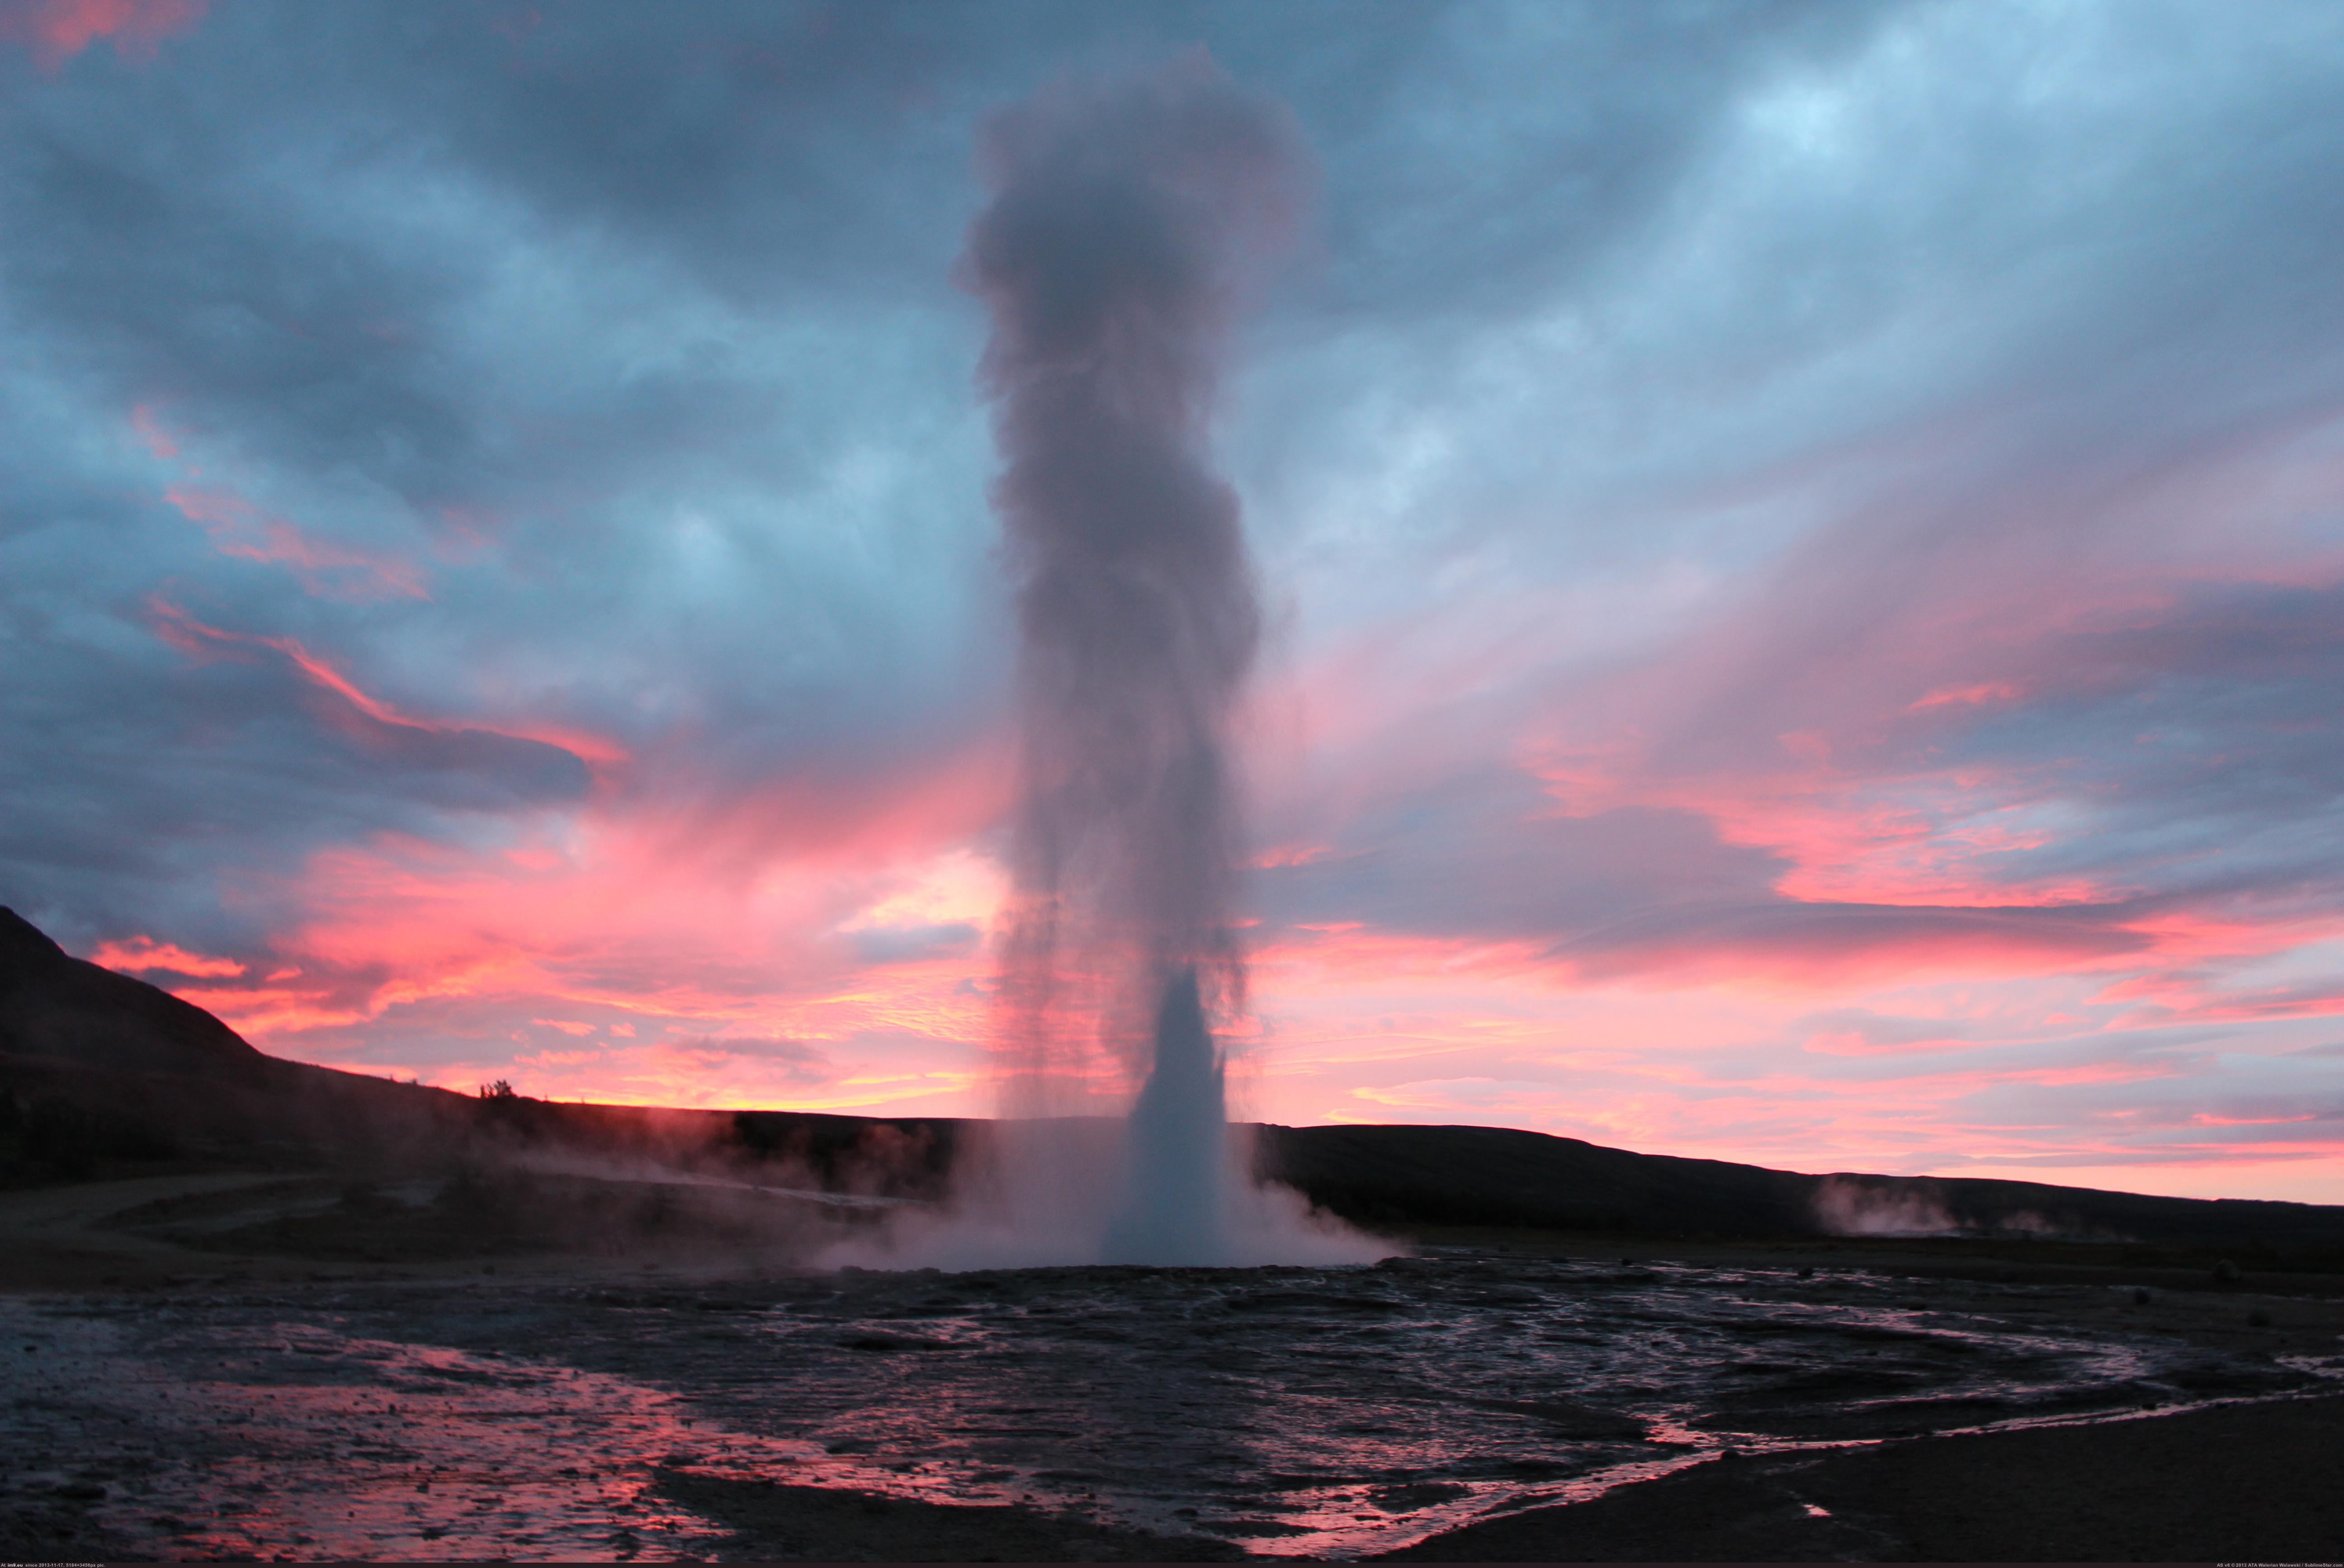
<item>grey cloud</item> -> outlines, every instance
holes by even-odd
[[[578,800],[588,779],[577,757],[548,744],[472,730],[437,733],[370,721],[276,664],[234,662],[194,665],[149,639],[97,638],[98,628],[45,626],[0,613],[0,655],[12,675],[0,688],[0,723],[10,743],[0,750],[0,877],[27,900],[27,913],[68,943],[166,928],[204,946],[245,947],[279,911],[250,899],[236,917],[219,911],[211,873],[228,870],[255,887],[292,873],[318,845],[392,830],[438,836],[463,818]]]
[[[809,1042],[787,1037],[694,1034],[676,1034],[664,1042],[672,1048],[746,1057],[768,1064],[788,1064],[800,1069],[812,1081],[821,1081],[832,1075],[831,1059],[825,1049]]]
[[[1328,854],[1256,873],[1259,899],[1274,927],[1360,920],[1382,929],[1442,936],[1529,943],[1549,958],[1591,976],[1745,966],[1824,971],[1885,963],[1918,967],[1962,963],[2041,968],[2091,963],[2148,949],[2149,940],[2127,926],[2146,911],[2137,903],[1979,907],[1804,900],[1783,895],[1773,885],[1788,864],[1766,851],[1722,843],[1711,821],[1694,811],[1630,807],[1568,817],[1531,777],[1496,769],[1372,807],[1351,817]]]
[[[981,935],[976,927],[965,922],[931,925],[878,926],[859,929],[852,934],[852,944],[857,958],[865,963],[881,964],[913,962],[966,955],[975,948]]]
[[[669,148],[591,199],[593,156],[557,177],[494,132],[438,113],[459,103],[569,147],[561,118],[499,79],[511,61],[470,46],[490,18],[471,5],[347,13],[225,9],[143,73],[96,59],[56,83],[25,76],[0,111],[0,199],[14,240],[0,294],[13,419],[0,439],[9,580],[12,839],[0,880],[69,929],[136,930],[209,902],[189,881],[292,869],[313,847],[388,828],[460,837],[467,820],[580,798],[577,760],[465,723],[546,713],[642,743],[690,734],[699,788],[744,788],[794,754],[883,773],[984,723],[987,659],[967,640],[984,609],[975,432],[937,259],[928,304],[856,326],[820,319],[848,276],[814,277],[778,230],[762,239],[765,308],[677,288],[665,274],[713,243],[628,205],[652,193],[763,223],[783,182],[689,196],[691,135],[713,132],[659,120],[656,61],[619,84],[545,64],[573,111]],[[222,558],[157,492],[200,479],[325,544],[409,562],[429,584],[430,602],[339,611],[316,604],[285,567]],[[122,642],[157,588],[237,634],[298,637],[429,727],[370,724],[278,669],[204,665]],[[138,404],[181,449],[176,463],[144,462],[126,426]],[[810,244],[840,235],[851,190],[802,228]],[[930,157],[935,177],[964,187],[965,150],[945,142]],[[878,89],[813,60],[815,77],[848,95]],[[818,123],[830,109],[777,90],[773,101]],[[616,36],[596,56],[606,77],[631,46]],[[932,215],[939,258],[955,238],[950,211]]]
[[[2065,814],[2033,841],[1976,857],[1979,875],[2014,886],[2066,877],[2128,889],[2135,914],[2211,903],[2304,912],[2344,903],[2344,814],[2336,808],[2344,757],[2330,719],[2344,672],[2344,592],[2333,587],[2216,581],[2176,584],[2165,602],[2123,602],[2098,625],[2047,624],[2003,628],[1962,648],[1908,647],[1868,620],[1834,624],[1827,608],[1777,642],[1744,652],[1733,679],[1677,714],[1653,764],[1662,774],[1764,773],[1785,765],[1780,736],[1806,731],[1826,738],[1834,767],[1853,776],[1970,775],[1965,809],[2059,807]],[[1993,585],[1955,576],[1955,592],[1909,608],[1919,621],[1991,602]],[[1832,574],[1853,616],[1867,616],[1871,588],[1859,574]],[[2071,582],[2087,604],[2095,587],[2086,570],[2073,569],[2028,586]],[[1989,696],[1930,702],[1931,690],[1977,686]],[[1816,607],[1820,594],[1800,593],[1793,606]]]
[[[1666,170],[1652,218],[1620,231],[1599,267],[1558,277],[1485,331],[1452,322],[1414,332],[1405,312],[1353,339],[1302,346],[1263,373],[1242,472],[1285,515],[1373,513],[1375,526],[1296,540],[1289,565],[1345,596],[1318,616],[1389,610],[1402,570],[1472,592],[1471,562],[1549,579],[1631,570],[1672,550],[1735,567],[1774,560],[1894,469],[1910,482],[1908,502],[1954,501],[1902,531],[1875,514],[1834,536],[1832,551],[1873,545],[1881,563],[1869,602],[1884,615],[1953,554],[2025,520],[2054,535],[2092,499],[2071,491],[2028,509],[1982,483],[1988,470],[2042,488],[2066,476],[2106,486],[2170,464],[2177,450],[2269,429],[2331,405],[2339,381],[2338,297],[2324,286],[2344,236],[2332,168],[2344,132],[2326,107],[2344,80],[2344,35],[2324,7],[2272,6],[2253,27],[2229,27],[2192,6],[1859,8],[1871,25],[1836,52],[1736,76],[1695,156]],[[1349,576],[1334,551],[1388,558]],[[1359,392],[1331,400],[1319,389],[1347,376]]]
[[[1733,898],[1763,899],[1783,864],[1765,852],[1723,845],[1709,822],[1692,812],[1629,808],[1589,817],[1566,817],[1534,780],[1512,769],[1487,768],[1346,812],[1339,836],[1321,857],[1256,873],[1257,895],[1267,916],[1283,926],[1357,920],[1417,933],[1545,942],[1599,931],[1639,913]]]
[[[1964,1049],[1978,1039],[1981,1030],[1975,1023],[1959,1018],[1936,1018],[1891,1016],[1860,1007],[1820,1010],[1792,1020],[1784,1031],[1789,1039],[1805,1044],[1810,1050],[1818,1048],[1816,1037],[1842,1037],[1854,1040],[1859,1051],[1891,1051],[1918,1047]]]
[[[1632,916],[1556,944],[1553,953],[1590,975],[1603,976],[1715,965],[1809,967],[1824,972],[1883,959],[1918,968],[1968,965],[1991,970],[2006,963],[2037,968],[2079,965],[2148,949],[2149,939],[2121,926],[2109,909],[2089,906],[1977,908],[1775,899],[1769,902],[1663,909]]]

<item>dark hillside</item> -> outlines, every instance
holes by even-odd
[[[1733,1163],[1639,1154],[1527,1131],[1455,1126],[1343,1126],[1260,1129],[1257,1168],[1296,1186],[1320,1207],[1363,1225],[1494,1226],[1719,1238],[1927,1231],[2260,1249],[2284,1253],[2331,1253],[2344,1246],[2344,1207],[2270,1201],[2188,1199],[1989,1179],[1798,1174]]]
[[[868,1196],[937,1199],[965,1136],[963,1124],[943,1118],[898,1122],[802,1113],[693,1110],[559,1103],[509,1093],[478,1097],[268,1057],[208,1012],[143,982],[74,957],[12,911],[0,909],[0,1183],[72,1181],[199,1166],[292,1170],[450,1168],[524,1157],[621,1168],[676,1169]]]
[[[0,1053],[65,1058],[83,1065],[124,1069],[249,1076],[264,1070],[267,1058],[210,1013],[146,983],[66,955],[54,941],[9,909],[0,906]]]
[[[1517,1226],[1584,1231],[1694,1232],[1741,1235],[1808,1234],[1816,1229],[1811,1177],[1722,1162],[1640,1154],[1532,1132],[1477,1127],[1339,1126],[1297,1128],[1263,1127],[1256,1155],[1259,1170],[1297,1187],[1319,1206],[1365,1225],[1424,1224]]]
[[[1835,1182],[1841,1194],[1877,1194],[1888,1200],[1935,1205],[1959,1229],[2007,1234],[2223,1247],[2291,1249],[2344,1248],[2344,1207],[2271,1200],[2183,1199],[1986,1179],[1901,1178],[1844,1174],[1805,1180]]]

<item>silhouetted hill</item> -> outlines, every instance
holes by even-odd
[[[548,1102],[513,1094],[481,1098],[281,1060],[258,1051],[215,1017],[152,986],[72,957],[14,913],[0,909],[0,1180],[78,1179],[167,1162],[312,1169],[483,1162],[511,1155],[591,1163],[597,1169],[682,1169],[872,1196],[937,1199],[984,1124],[947,1118],[888,1119],[780,1111],[706,1111]],[[2184,1199],[1998,1180],[1793,1173],[1728,1162],[1641,1154],[1538,1133],[1481,1127],[1347,1126],[1297,1128],[1257,1128],[1257,1170],[1300,1189],[1316,1205],[1368,1227],[1461,1225],[1726,1238],[1935,1231],[2305,1249],[2344,1249],[2344,1207],[2261,1201]]]
[[[1319,1206],[1360,1223],[1521,1226],[1575,1230],[1707,1231],[1734,1235],[1812,1233],[1818,1226],[1813,1200],[1815,1178],[1723,1162],[1641,1154],[1529,1131],[1464,1126],[1350,1126],[1295,1128],[1267,1125],[1258,1137],[1257,1168],[1298,1188]]]
[[[1851,1174],[1805,1175],[1727,1162],[1640,1154],[1528,1131],[1460,1126],[1349,1126],[1293,1128],[1262,1128],[1256,1168],[1299,1189],[1318,1205],[1364,1225],[1465,1225],[1723,1237],[1957,1232],[2194,1245],[2330,1249],[2344,1247],[2344,1207],[2275,1201],[2178,1199],[2001,1180]]]
[[[938,1198],[965,1129],[947,1118],[895,1121],[799,1113],[687,1110],[549,1102],[518,1095],[471,1096],[268,1057],[208,1012],[146,983],[71,956],[15,912],[0,908],[0,1180],[75,1180],[176,1163],[291,1168],[447,1166],[527,1154],[544,1158],[734,1175],[753,1167],[760,1179],[876,1196]]]
[[[88,1067],[246,1076],[259,1070],[266,1057],[213,1015],[146,983],[70,956],[45,934],[6,907],[0,907],[0,1052],[65,1058]]]

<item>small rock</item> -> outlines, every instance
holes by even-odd
[[[2131,1293],[2132,1304],[2142,1306],[2150,1305],[2153,1300],[2152,1292],[2146,1288],[2135,1288]]]
[[[2212,1278],[2217,1283],[2228,1284],[2238,1282],[2242,1278],[2241,1270],[2232,1260],[2225,1259],[2217,1262],[2212,1270]]]
[[[2260,1310],[2249,1310],[2246,1320],[2249,1327],[2267,1328],[2272,1326],[2272,1319],[2268,1311]]]

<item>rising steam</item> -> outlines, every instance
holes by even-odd
[[[1288,113],[1234,85],[1200,52],[1143,76],[1063,82],[993,117],[979,160],[993,197],[972,227],[959,278],[989,309],[993,329],[980,379],[994,405],[1004,469],[993,494],[1016,587],[1023,784],[1002,976],[1003,1145],[995,1175],[996,1205],[1029,1235],[1046,1232],[1064,1260],[1197,1263],[1256,1260],[1263,1196],[1235,1174],[1214,1026],[1242,1010],[1245,967],[1231,926],[1242,836],[1230,774],[1231,720],[1258,642],[1260,622],[1235,494],[1208,460],[1208,418],[1236,318],[1292,233],[1304,159]],[[1121,1136],[1078,1115],[1116,1103],[1131,1107]]]

